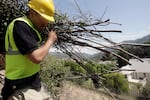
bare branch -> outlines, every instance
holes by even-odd
[[[126,45],[139,46],[150,47],[150,44],[146,44],[138,43],[123,43],[125,42],[117,44],[118,46],[125,45]]]

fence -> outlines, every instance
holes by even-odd
[[[133,79],[142,79],[146,78],[147,81],[150,81],[150,73],[140,72],[134,72],[132,73],[131,74]]]

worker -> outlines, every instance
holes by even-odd
[[[14,100],[14,98],[18,98],[20,94],[20,96],[26,100],[44,100],[44,97],[38,95],[41,95],[37,93],[34,91],[38,91],[37,92],[41,90],[41,82],[39,76],[40,66],[39,64],[45,57],[48,54],[49,50],[57,39],[57,36],[55,31],[51,30],[48,32],[48,38],[45,42],[44,44],[40,45],[41,41],[41,30],[49,24],[47,23],[54,23],[54,14],[55,9],[54,5],[53,0],[30,0],[28,3],[29,9],[28,14],[25,16],[17,18],[12,21],[7,28],[5,39],[6,59],[6,64],[5,75],[4,86],[1,93],[3,100]],[[27,91],[33,93],[38,94],[37,96],[31,96],[31,98],[27,95],[28,99],[26,99],[26,93]],[[16,93],[18,93],[18,96],[16,96]]]

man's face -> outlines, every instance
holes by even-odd
[[[34,12],[32,19],[33,17],[33,21],[32,21],[35,27],[40,31],[45,27],[47,26],[49,21],[45,19],[39,14],[36,12]]]
[[[45,27],[47,26],[49,21],[45,19],[39,14],[37,16],[37,26],[39,29],[40,30],[41,30]]]

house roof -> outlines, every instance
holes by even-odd
[[[138,72],[141,72],[150,73],[150,58],[145,58],[141,60],[145,61],[143,62],[142,62],[137,59],[130,59],[129,62],[133,65],[127,65],[121,68],[130,69],[135,69],[137,73]]]

